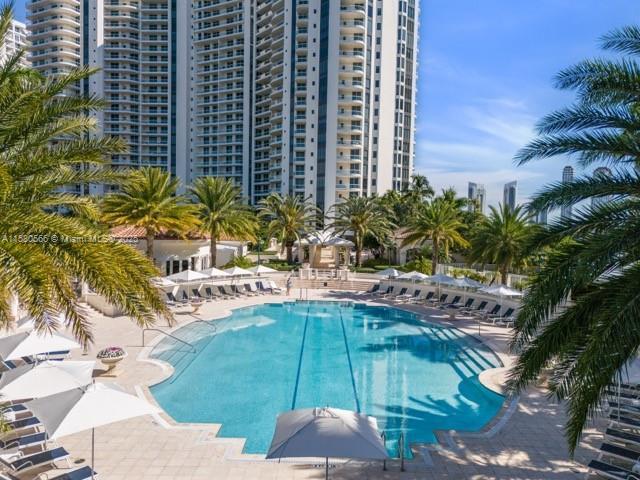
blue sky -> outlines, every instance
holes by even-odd
[[[573,94],[554,90],[551,79],[559,70],[583,59],[601,54],[598,48],[598,38],[612,28],[640,21],[640,3],[636,0],[537,0],[533,1],[493,0],[421,0],[416,157],[416,171],[425,174],[437,189],[453,186],[463,195],[468,181],[485,183],[490,204],[501,201],[502,184],[515,178],[519,182],[520,200],[524,201],[545,183],[559,179],[564,165],[570,163],[570,159],[556,159],[533,163],[523,167],[515,167],[512,161],[513,154],[532,137],[534,124],[543,115],[570,102]],[[24,0],[17,0],[17,18],[24,18]]]
[[[636,0],[546,0],[524,1],[502,0],[421,0],[421,10],[416,151],[416,171],[425,174],[437,189],[452,185],[465,196],[468,180],[486,184],[489,203],[502,201],[502,184],[516,178],[519,183],[519,200],[524,201],[546,182],[559,180],[564,166],[572,160],[560,158],[531,163],[523,167],[514,167],[513,154],[533,136],[533,127],[541,116],[572,101],[573,94],[553,89],[552,78],[558,71],[585,58],[602,55],[598,47],[598,38],[611,29],[640,21],[640,3]]]

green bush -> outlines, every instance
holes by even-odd
[[[234,267],[245,268],[249,268],[253,266],[254,262],[248,258],[244,256],[233,257],[233,259],[222,267],[225,269]]]
[[[379,269],[367,267],[355,267],[353,270],[358,273],[375,273],[381,270],[379,270]]]

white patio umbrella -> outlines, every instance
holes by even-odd
[[[437,283],[438,297],[440,294],[440,284],[447,285],[454,285],[455,278],[441,273],[431,276],[429,276],[426,280],[432,283]]]
[[[393,268],[388,268],[383,270],[376,273],[376,275],[382,276],[390,278],[394,278],[398,277],[403,273]]]
[[[259,266],[252,267],[248,270],[250,271],[254,274],[258,275],[263,274],[275,273],[278,271],[277,270],[261,265],[257,265]]]
[[[173,287],[177,285],[178,284],[171,280],[166,277],[154,277],[150,280],[155,286],[162,287]]]
[[[253,273],[252,272],[242,268],[236,266],[231,268],[224,270],[224,272],[231,276],[236,276],[253,275]]]
[[[56,333],[43,333],[23,331],[0,339],[0,358],[5,361],[13,360],[35,355],[61,351],[67,351],[81,347],[75,340]]]
[[[225,277],[230,275],[224,271],[218,269],[214,267],[213,267],[200,271],[200,273],[201,273],[208,276],[209,277]]]
[[[467,277],[463,277],[461,278],[456,278],[454,281],[454,285],[461,288],[480,288],[484,287],[484,284]]]
[[[503,285],[496,285],[487,287],[481,289],[481,291],[495,296],[504,297],[521,297],[523,296],[522,292],[510,288]]]
[[[163,278],[176,282],[188,282],[209,279],[208,275],[189,269],[190,270],[185,270]]]
[[[415,281],[422,281],[429,278],[429,276],[420,272],[416,271],[412,271],[412,272],[405,273],[399,276],[398,279],[407,279]]]
[[[114,384],[96,383],[26,402],[25,406],[40,420],[47,434],[48,440],[53,440],[89,429],[92,429],[92,441],[91,466],[93,471],[95,455],[95,428],[139,416],[158,413],[159,409],[138,397],[125,392]]]
[[[85,386],[91,383],[93,371],[95,366],[95,361],[45,361],[40,363],[24,365],[4,372],[0,378],[0,401],[9,401],[38,398],[66,391],[71,389]]]
[[[328,479],[328,457],[383,460],[389,457],[377,426],[377,420],[373,417],[351,411],[326,407],[295,410],[283,413],[278,416],[274,435],[266,459],[298,457],[324,457],[326,461],[325,475]]]

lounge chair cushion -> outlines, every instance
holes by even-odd
[[[66,459],[69,455],[68,453],[62,446],[54,449],[39,452],[16,459],[8,461],[2,460],[6,465],[16,472],[43,465],[49,464],[59,460]]]
[[[91,466],[86,466],[81,468],[61,474],[61,475],[53,477],[49,477],[48,480],[86,480],[92,478],[92,472],[97,478],[97,474],[91,470]]]

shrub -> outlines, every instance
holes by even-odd
[[[225,268],[230,268],[234,267],[245,268],[251,268],[254,264],[252,260],[244,256],[236,256],[229,262],[222,267]]]

